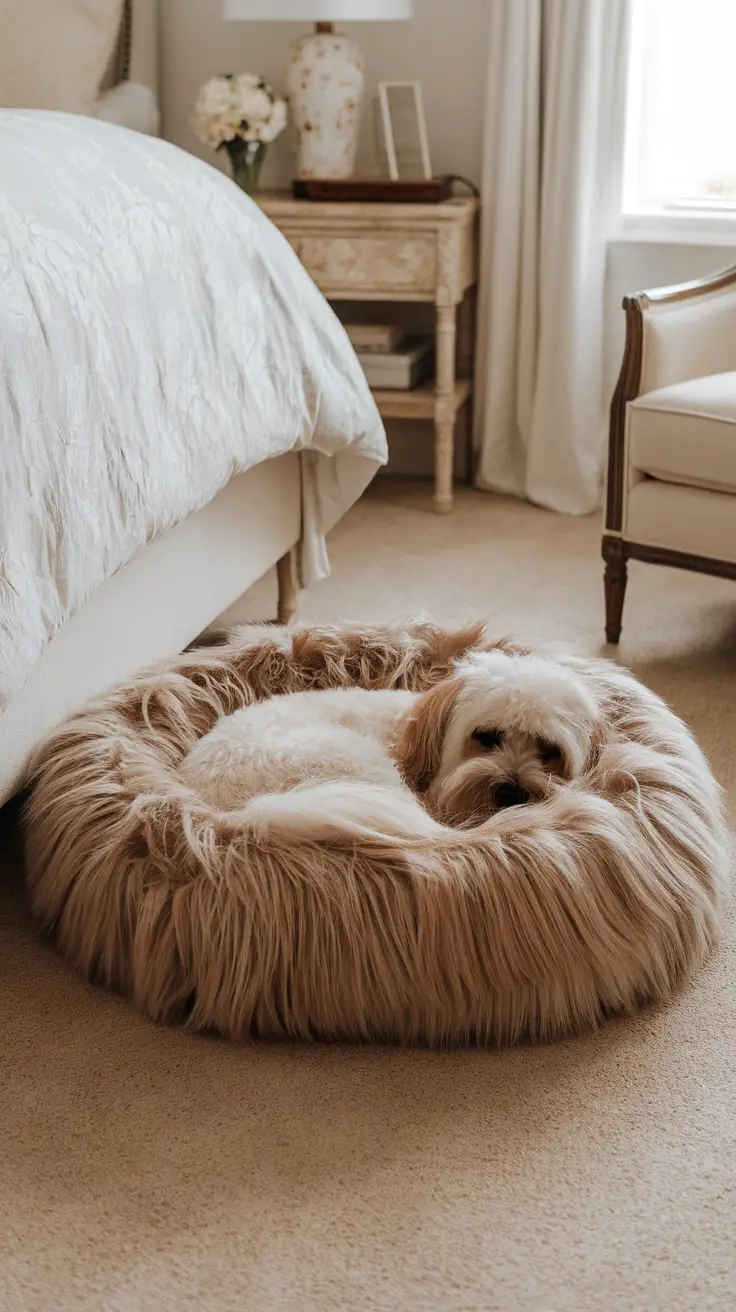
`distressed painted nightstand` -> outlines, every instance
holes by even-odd
[[[457,198],[436,204],[347,203],[298,201],[283,193],[260,193],[256,198],[266,214],[280,228],[325,296],[332,301],[429,302],[436,306],[436,379],[409,391],[378,390],[374,393],[381,415],[387,419],[428,419],[434,421],[435,508],[442,513],[452,508],[454,431],[458,413],[472,395],[472,353],[458,368],[457,335],[457,309],[477,282],[478,252],[478,201],[473,198]]]

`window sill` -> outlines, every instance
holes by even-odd
[[[680,245],[712,246],[736,248],[736,210],[727,215],[707,214],[684,211],[680,212],[628,214],[623,215],[609,237],[610,242],[625,244],[642,244],[665,243]]]

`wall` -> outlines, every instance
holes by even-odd
[[[340,28],[359,42],[365,58],[368,79],[367,97],[373,96],[377,80],[416,80],[422,82],[433,168],[436,173],[457,172],[479,180],[489,0],[414,0],[414,19],[410,22],[341,24]],[[188,122],[198,86],[208,77],[221,72],[240,71],[260,72],[281,91],[287,42],[309,30],[309,24],[269,22],[224,22],[221,18],[221,0],[162,0],[163,130],[167,139],[212,161],[213,153],[196,141]],[[291,140],[288,132],[273,148],[264,170],[264,185],[287,186],[291,179]],[[365,166],[371,154],[370,114],[364,115],[360,162]]]
[[[342,24],[340,28],[358,40],[365,58],[368,80],[366,98],[373,97],[378,80],[416,80],[422,84],[433,170],[437,173],[455,172],[479,182],[484,105],[489,0],[414,0],[414,18],[411,22]],[[224,151],[217,155],[198,142],[189,125],[194,99],[201,82],[218,72],[257,71],[282,90],[286,48],[290,40],[309,30],[308,24],[227,22],[221,20],[221,0],[162,0],[162,104],[164,137],[226,169]],[[432,467],[432,427],[422,424],[390,425],[391,472],[431,473]],[[272,147],[263,169],[262,186],[287,188],[292,178],[293,144],[288,130]],[[372,157],[372,120],[369,112],[364,113],[358,167],[369,167]]]

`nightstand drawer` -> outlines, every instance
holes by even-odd
[[[311,235],[292,236],[287,232],[293,246],[308,271],[321,290],[326,293],[385,293],[432,294],[436,284],[436,238],[434,234],[393,233],[385,236],[371,234]]]

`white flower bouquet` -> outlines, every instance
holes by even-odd
[[[270,85],[259,75],[243,73],[212,77],[201,87],[195,104],[192,125],[194,132],[203,143],[217,150],[225,147],[230,158],[234,180],[250,194],[255,188],[268,144],[278,136],[287,123],[287,102],[276,95]]]

